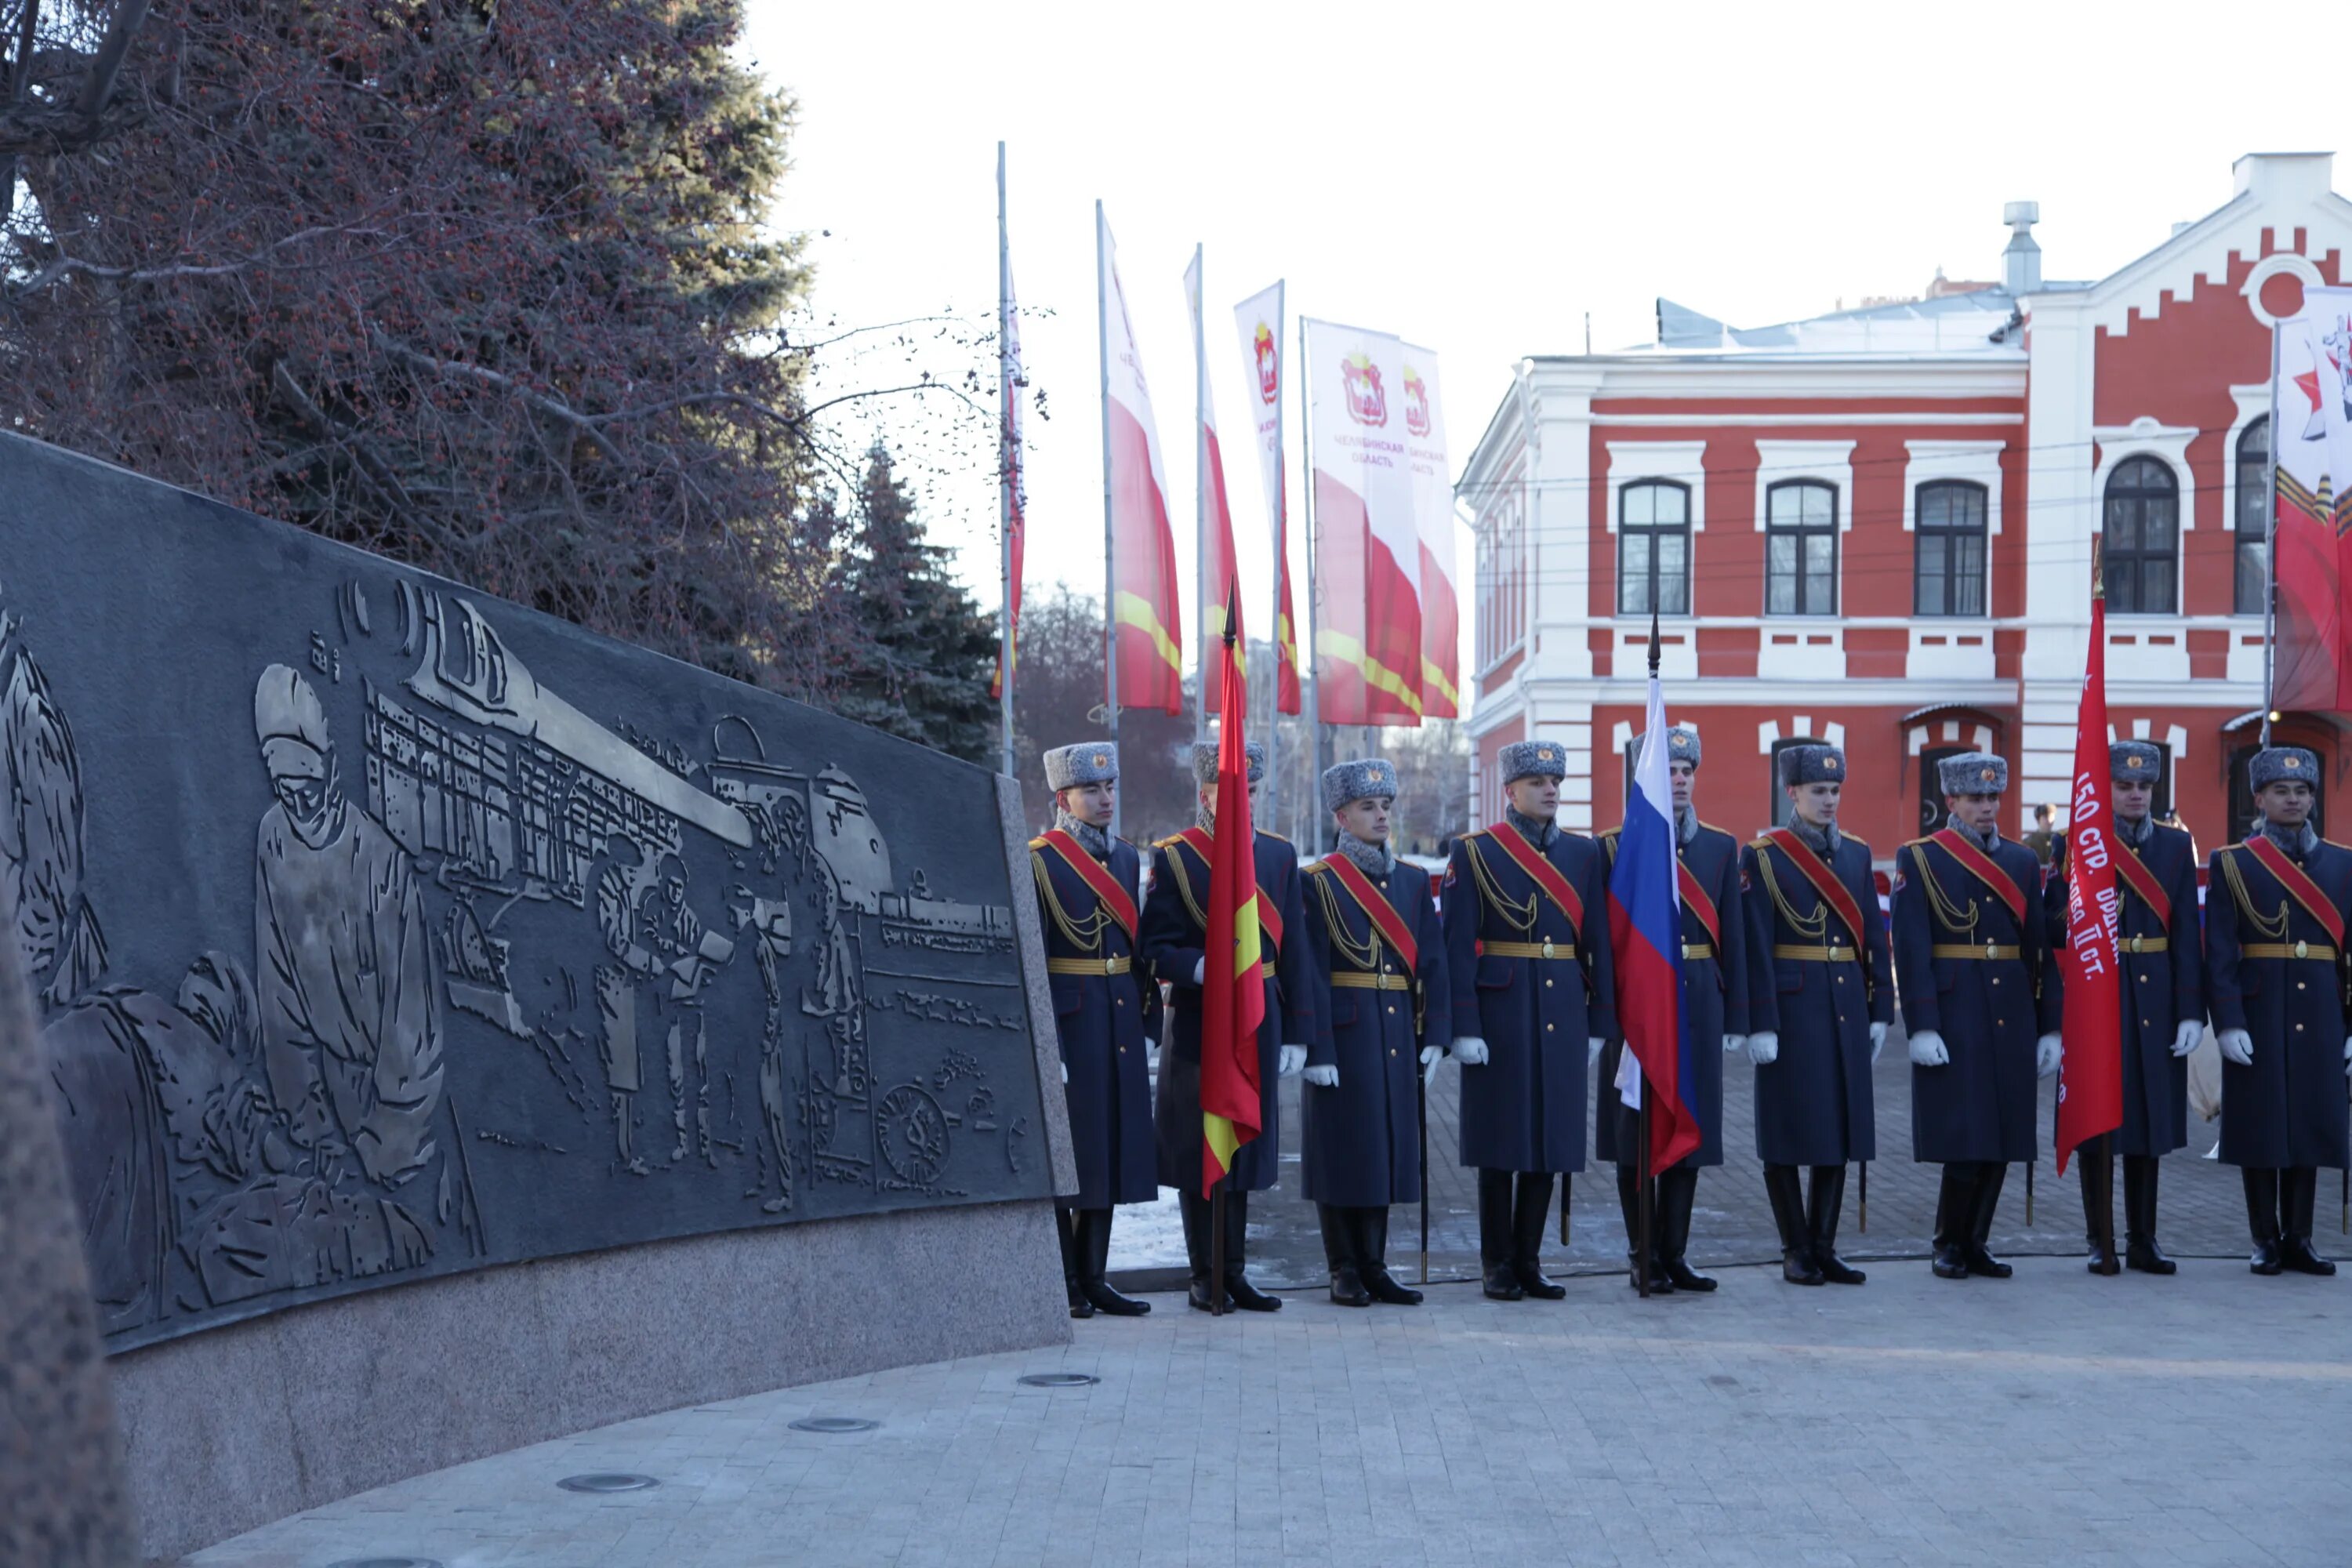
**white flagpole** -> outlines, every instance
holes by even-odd
[[[2275,552],[2277,465],[2282,447],[2278,423],[2277,387],[2280,363],[2279,331],[2276,321],[2273,321],[2267,434],[2268,459],[2267,513],[2265,522],[2265,619],[2263,703],[2259,742],[2265,750],[2270,745],[2271,720],[2274,701],[2276,569]]]
[[[1323,853],[1330,842],[1328,814],[1320,809],[1320,779],[1328,765],[1328,735],[1319,711],[1319,660],[1316,649],[1316,628],[1318,622],[1318,521],[1314,504],[1314,472],[1311,442],[1311,399],[1302,403],[1303,500],[1308,546],[1307,595],[1307,636],[1302,656],[1303,705],[1313,741],[1313,761],[1307,789],[1309,810],[1316,827],[1309,843],[1318,854]],[[1307,363],[1307,322],[1301,319],[1297,368],[1303,374]]]
[[[1102,445],[1106,567],[1105,626],[1107,695],[1106,721],[1112,744],[1116,746],[1118,731],[1118,678],[1116,589],[1116,557],[1110,395],[1108,392],[1108,284],[1107,228],[1099,198],[1097,203],[1098,351],[1102,407]],[[1115,795],[1110,832],[1116,837],[1120,828],[1120,807]]]
[[[1212,643],[1220,640],[1213,636],[1207,592],[1212,506],[1207,437],[1207,394],[1205,345],[1202,315],[1206,303],[1202,246],[1197,242],[1191,269],[1192,325],[1195,342],[1196,396],[1195,423],[1196,489],[1196,578],[1200,632],[1196,665],[1198,687],[1195,707],[1195,741],[1202,743],[1207,740],[1207,704]]]
[[[1001,606],[1000,696],[1003,773],[1015,777],[1013,694],[1015,637],[1013,606],[1018,585],[1014,581],[1013,556],[1013,477],[1019,456],[1013,444],[1014,387],[1010,357],[1010,339],[1013,326],[1006,205],[1006,144],[1000,140],[997,150],[997,184],[999,227],[1000,489],[1000,521],[1003,592]]]
[[[1289,376],[1280,359],[1286,323],[1285,299],[1286,284],[1278,280],[1274,333],[1277,367],[1275,461],[1276,485],[1269,524],[1274,546],[1274,565],[1267,626],[1271,629],[1272,677],[1266,706],[1267,781],[1278,803],[1282,793],[1279,746],[1279,688],[1282,591],[1286,570],[1286,474],[1283,444],[1283,410],[1289,386]]]

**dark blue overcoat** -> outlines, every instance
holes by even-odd
[[[2283,955],[2248,956],[2248,946],[2314,950],[2337,946],[2329,930],[2243,845],[2216,850],[2207,885],[2207,991],[2215,1029],[2243,1029],[2252,1037],[2252,1060],[2243,1067],[2223,1060],[2221,1160],[2249,1168],[2347,1165],[2347,1113],[2344,1053],[2347,1032],[2344,961]],[[2337,911],[2352,910],[2352,848],[2324,840],[2300,864]]]
[[[2037,1156],[2036,1038],[2061,1027],[2059,987],[2044,984],[2053,967],[2041,901],[2042,867],[2032,850],[2012,840],[1996,839],[1990,858],[2024,900],[2027,916],[2020,921],[2001,894],[1940,844],[1929,837],[1906,844],[1897,856],[1894,910],[1894,951],[1906,1028],[1913,1035],[1930,1029],[1941,1035],[1950,1058],[1945,1066],[1913,1067],[1913,1143],[1915,1162],[2030,1162]],[[1950,950],[1990,947],[2017,956],[1955,956]]]
[[[1178,835],[1154,846],[1152,883],[1142,914],[1139,946],[1159,977],[1171,985],[1172,1006],[1169,1032],[1162,1043],[1156,1097],[1157,1173],[1160,1184],[1197,1193],[1201,1190],[1203,1139],[1201,1103],[1201,989],[1192,979],[1202,960],[1212,868],[1195,844]],[[1261,951],[1274,952],[1274,974],[1265,980],[1265,1011],[1257,1039],[1261,1121],[1258,1134],[1236,1152],[1231,1174],[1232,1191],[1259,1191],[1275,1186],[1279,1173],[1278,1047],[1283,1044],[1309,1046],[1317,1034],[1317,983],[1304,932],[1299,867],[1294,847],[1277,836],[1258,833],[1253,847],[1259,896],[1276,917],[1272,926],[1262,926]]]
[[[1730,834],[1703,824],[1689,843],[1678,843],[1679,857],[1715,907],[1718,929],[1713,931],[1687,901],[1683,907],[1685,1015],[1691,1037],[1691,1080],[1682,1090],[1701,1123],[1704,1142],[1678,1163],[1688,1168],[1722,1164],[1723,1037],[1747,1033],[1748,975],[1747,921],[1740,893],[1739,844]],[[1614,1086],[1623,1038],[1612,1035],[1602,1058],[1596,1089],[1595,1158],[1614,1163],[1620,1149],[1637,1145],[1639,1112],[1625,1110]],[[1613,876],[1618,833],[1614,829],[1601,837],[1610,871]],[[1691,956],[1704,948],[1707,956]]]
[[[1146,1039],[1160,1037],[1161,1004],[1158,985],[1134,964],[1134,945],[1089,885],[1042,837],[1030,843],[1048,963],[1129,959],[1127,973],[1048,973],[1062,1058],[1069,1075],[1065,1092],[1080,1192],[1059,1200],[1063,1207],[1090,1209],[1155,1201],[1158,1195]],[[1107,868],[1119,886],[1131,889],[1139,885],[1140,854],[1133,844],[1113,839]]]
[[[2172,906],[2168,924],[2118,872],[2118,946],[2123,1118],[2116,1138],[2117,1152],[2128,1156],[2161,1155],[2185,1146],[2187,1140],[2187,1061],[2170,1054],[2180,1021],[2204,1022],[2203,959],[2193,841],[2186,830],[2153,825],[2147,843],[2137,850],[2111,835],[2113,853],[2137,856]],[[2054,955],[2063,952],[2066,938],[2068,847],[2061,843],[2043,889],[2045,935]],[[2043,984],[2063,992],[2064,963],[2053,963]]]
[[[1387,876],[1370,879],[1412,933],[1416,948],[1412,988],[1383,990],[1326,984],[1308,1065],[1337,1067],[1336,1087],[1302,1086],[1304,1195],[1315,1203],[1365,1207],[1421,1201],[1419,1055],[1423,1044],[1451,1040],[1445,951],[1425,870],[1401,861]],[[1374,943],[1372,921],[1332,871],[1319,861],[1304,879],[1305,931],[1315,971],[1320,977],[1346,972],[1402,973],[1401,957],[1385,941]]]
[[[1518,1172],[1577,1172],[1584,1168],[1589,1037],[1607,1037],[1616,1029],[1602,850],[1591,838],[1557,832],[1545,854],[1583,904],[1579,926],[1492,837],[1518,831],[1507,824],[1466,834],[1455,841],[1443,891],[1444,936],[1453,988],[1454,1034],[1482,1037],[1490,1054],[1486,1065],[1462,1067],[1459,1160],[1464,1166]],[[1540,944],[1549,940],[1560,957],[1505,956],[1486,950],[1488,943]]]
[[[1876,1158],[1874,1105],[1869,1025],[1894,1019],[1894,999],[1888,937],[1876,899],[1869,845],[1843,835],[1828,858],[1800,844],[1797,852],[1813,856],[1850,894],[1862,923],[1859,943],[1782,845],[1759,837],[1742,851],[1743,905],[1749,927],[1748,1031],[1779,1037],[1775,1061],[1755,1067],[1757,1148],[1759,1160],[1769,1164],[1832,1165]],[[1853,949],[1855,956],[1829,963],[1787,956],[1791,948]]]

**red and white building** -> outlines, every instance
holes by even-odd
[[[1538,735],[1569,746],[1562,820],[1584,830],[1622,820],[1631,736],[1641,727],[1652,606],[1659,608],[1669,712],[1702,734],[1701,816],[1742,835],[1777,819],[1774,752],[1796,741],[1841,743],[1850,758],[1843,821],[1885,859],[1939,813],[1933,763],[1956,750],[1987,749],[2011,761],[2013,831],[2044,801],[2063,808],[2086,642],[2094,539],[2105,534],[2111,727],[2166,747],[2169,775],[2163,796],[2207,847],[2241,828],[2264,684],[2264,538],[2271,321],[2298,310],[2305,285],[2352,281],[2352,205],[2332,190],[2329,154],[2242,157],[2231,200],[2110,276],[2090,282],[2044,282],[2030,202],[2014,204],[2000,285],[1936,283],[1926,299],[1743,331],[1661,300],[1657,343],[1628,352],[1528,358],[1468,460],[1456,489],[1477,536],[1473,801],[1494,801],[1496,749]],[[2285,713],[2273,736],[2317,750],[2335,782],[2352,768],[2352,742],[2328,716]]]

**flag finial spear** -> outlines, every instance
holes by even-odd
[[[1649,673],[1654,678],[1660,673],[1660,647],[1659,618],[1657,610],[1654,606],[1652,625],[1649,637],[1648,661]]]
[[[1238,584],[1229,584],[1225,618],[1223,629],[1223,640],[1229,651],[1235,646],[1239,616],[1238,603]]]

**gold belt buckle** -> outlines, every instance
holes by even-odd
[[[1103,962],[1106,977],[1114,976],[1116,973],[1115,964],[1115,958],[1106,957]]]
[[[2294,945],[2294,955],[2299,959],[2306,957],[2308,953],[2308,943],[2304,941],[2297,941]]]
[[[1999,944],[1991,940],[1986,943],[1987,957],[1989,961],[1993,959],[1997,956]]]
[[[2136,934],[2130,940],[2129,951],[2135,953],[2142,952],[2142,936]]]
[[[1541,944],[1541,956],[1546,959],[1550,959],[1554,957],[1554,942],[1547,938]]]

